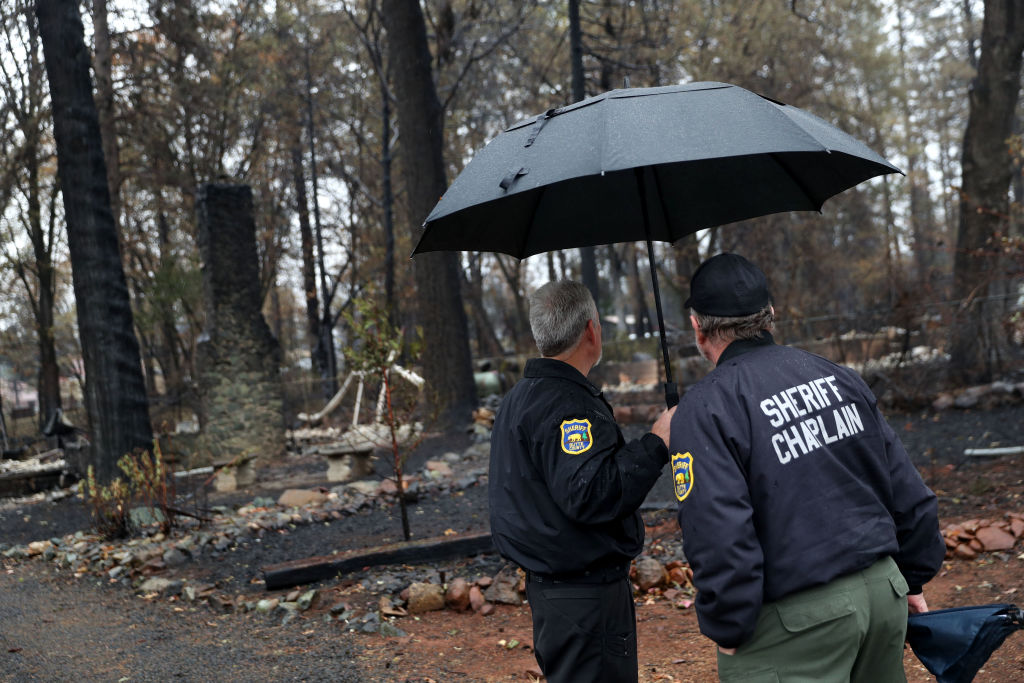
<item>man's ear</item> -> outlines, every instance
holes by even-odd
[[[696,337],[696,341],[700,344],[705,343],[706,339],[706,335],[704,335],[699,325],[696,317],[692,313],[690,316],[690,321]]]

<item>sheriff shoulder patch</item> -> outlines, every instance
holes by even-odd
[[[671,464],[673,476],[674,492],[679,502],[684,501],[693,489],[694,482],[693,473],[693,456],[688,452],[684,453],[676,453],[671,458]]]
[[[575,420],[566,420],[561,423],[561,447],[563,451],[569,454],[577,454],[582,453],[590,449],[593,444],[592,439],[592,431],[590,421],[585,419],[579,419]]]

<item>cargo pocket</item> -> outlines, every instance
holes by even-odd
[[[905,579],[901,574],[897,573],[889,576],[889,581],[897,597],[902,598],[908,595],[909,591],[909,587]]]
[[[787,603],[784,599],[775,605],[782,625],[789,633],[799,633],[855,613],[856,609],[851,597],[848,593],[839,593],[818,600],[794,602]]]
[[[608,655],[618,657],[631,657],[636,651],[636,633],[624,633],[622,634],[612,633],[604,635],[604,650]]]

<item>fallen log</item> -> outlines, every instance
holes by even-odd
[[[0,498],[11,497],[20,497],[67,486],[74,482],[76,478],[64,471],[63,466],[51,466],[47,465],[37,469],[0,473]]]
[[[490,532],[456,537],[438,537],[415,541],[401,542],[383,546],[350,550],[337,554],[290,561],[261,567],[267,591],[324,580],[371,566],[394,564],[421,564],[441,561],[494,551]]]

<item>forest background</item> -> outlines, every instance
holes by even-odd
[[[890,330],[944,359],[939,385],[989,381],[1019,365],[1024,334],[1020,83],[1024,14],[1017,0],[428,0],[424,2],[280,0],[91,0],[1,0],[0,10],[0,311],[0,408],[14,430],[38,432],[59,407],[92,432],[96,462],[112,463],[130,445],[145,445],[152,433],[121,421],[125,439],[106,441],[100,413],[141,413],[156,428],[202,415],[197,348],[209,332],[197,227],[197,198],[204,183],[244,184],[252,188],[261,311],[280,347],[284,424],[302,410],[317,410],[337,389],[357,301],[371,299],[410,337],[422,334],[422,368],[440,424],[464,424],[477,403],[472,362],[533,353],[525,296],[540,281],[563,277],[580,278],[595,292],[605,319],[606,359],[658,353],[643,245],[624,244],[540,255],[522,261],[490,253],[428,254],[409,261],[423,219],[446,185],[490,138],[522,118],[610,89],[721,80],[815,113],[868,144],[906,172],[865,183],[827,202],[822,214],[778,214],[654,246],[670,336],[677,356],[690,346],[682,304],[695,265],[712,253],[737,250],[761,265],[771,278],[783,342],[794,343],[860,331]],[[120,363],[89,363],[97,334],[86,330],[74,244],[85,232],[67,207],[74,195],[109,196],[108,218],[88,225],[115,234],[119,258],[98,272],[130,305],[126,334],[108,349]],[[46,49],[47,21],[73,27],[79,15],[88,65],[101,176],[58,174],[60,112],[81,110],[59,106],[55,68],[77,57],[71,49]],[[136,376],[144,391],[128,407],[111,402]]]

